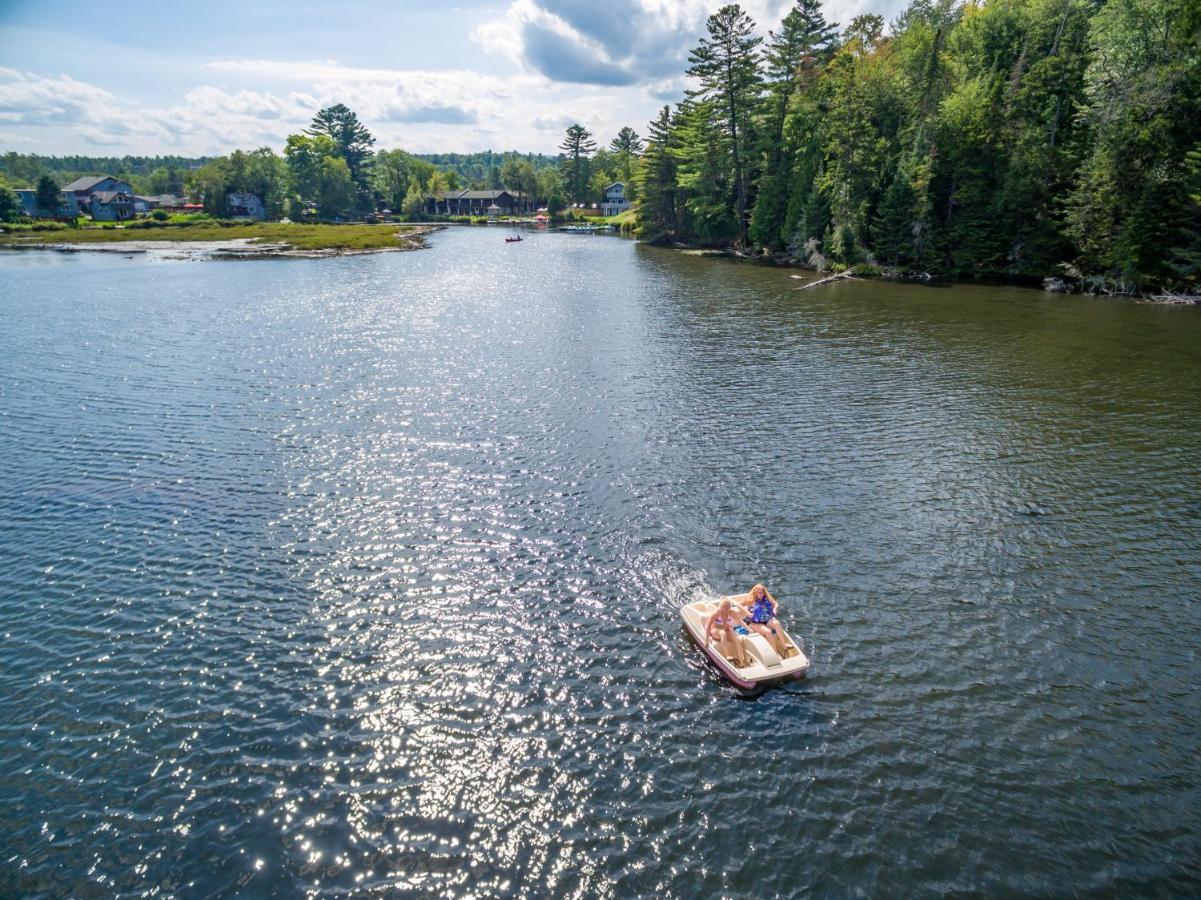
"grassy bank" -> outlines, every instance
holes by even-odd
[[[153,241],[192,242],[224,242],[247,238],[251,244],[280,244],[299,251],[356,252],[378,250],[412,249],[422,246],[420,238],[428,229],[390,224],[288,224],[247,222],[225,225],[204,223],[183,227],[170,224],[148,228],[95,228],[48,231],[17,231],[0,234],[0,246],[109,243]]]
[[[624,233],[633,233],[636,227],[637,207],[632,207],[614,216],[596,216],[584,215],[580,210],[572,209],[567,211],[566,220],[574,224],[612,225]]]

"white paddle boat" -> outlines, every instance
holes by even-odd
[[[693,640],[726,678],[741,690],[751,691],[782,682],[804,679],[809,667],[809,660],[796,642],[780,627],[789,655],[783,659],[764,637],[753,632],[738,636],[751,664],[743,667],[737,666],[734,660],[723,656],[715,639],[706,639],[705,623],[716,610],[722,598],[690,602],[681,607],[680,612],[686,629]]]

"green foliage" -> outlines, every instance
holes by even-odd
[[[389,249],[406,249],[416,246],[411,231],[394,225],[267,223],[230,220],[221,220],[189,223],[185,225],[159,223],[152,220],[141,220],[121,227],[89,228],[74,232],[69,236],[70,243],[115,243],[148,239],[138,232],[149,229],[156,230],[155,240],[188,241],[226,241],[236,238],[248,238],[253,243],[283,244],[302,251],[359,251]],[[30,227],[10,226],[0,237],[0,243],[16,245],[46,241],[45,236],[31,232],[61,231],[69,227],[61,223],[49,222]]]
[[[21,211],[17,196],[11,191],[5,179],[0,176],[0,222],[14,222],[20,217]]]
[[[152,219],[161,222],[166,222],[170,218],[169,213],[161,209],[155,209],[150,214]]]
[[[638,215],[643,236],[703,244],[722,241],[788,250],[797,260],[822,265],[872,264],[967,277],[1044,276],[1068,265],[1124,286],[1196,286],[1201,260],[1201,169],[1196,123],[1201,120],[1201,8],[1192,0],[990,0],[963,5],[951,0],[915,0],[888,30],[879,15],[858,16],[835,38],[817,0],[797,0],[760,55],[754,52],[750,20],[732,5],[716,13],[687,70],[701,88],[653,122],[638,187],[644,200]]]
[[[416,174],[409,154],[402,150],[380,151],[375,156],[371,171],[370,182],[372,188],[380,197],[385,206],[393,211],[401,211]]]
[[[623,126],[610,144],[610,150],[617,156],[617,173],[620,179],[626,186],[627,196],[632,198],[634,194],[634,187],[632,177],[635,161],[641,154],[644,148],[643,143],[638,133],[628,126]]]
[[[657,118],[649,124],[649,138],[637,188],[641,197],[637,213],[639,234],[650,240],[674,240],[680,235],[677,211],[677,196],[679,192],[675,129],[670,107],[664,105]]]
[[[586,197],[586,190],[589,174],[589,157],[597,150],[591,134],[582,126],[576,123],[567,128],[564,140],[560,147],[567,155],[562,165],[563,175],[571,202],[582,202]]]
[[[344,159],[332,156],[324,156],[321,161],[317,176],[317,205],[319,216],[327,219],[334,218],[350,208],[354,204],[356,187],[351,170]]]
[[[334,144],[337,156],[344,162],[351,176],[360,206],[366,209],[369,205],[368,171],[373,155],[374,138],[360,122],[356,114],[343,104],[339,103],[321,110],[315,115],[310,126],[305,133],[312,137],[328,137]]]
[[[227,157],[214,159],[190,175],[191,192],[203,198],[205,213],[221,217],[229,215],[228,194],[232,192],[254,193],[262,199],[268,218],[276,218],[282,214],[287,193],[289,170],[288,164],[266,146],[253,151],[235,151]]]
[[[47,218],[54,218],[58,211],[60,189],[54,178],[48,175],[43,175],[38,182],[35,197],[35,207],[39,216]]]
[[[337,149],[332,139],[325,135],[313,137],[303,134],[296,134],[288,136],[285,150],[285,162],[288,170],[290,191],[294,201],[294,214],[299,217],[303,210],[318,207],[323,185],[324,160],[336,158]]]
[[[438,154],[413,154],[413,159],[429,166],[429,170],[455,171],[462,183],[478,189],[501,189],[500,170],[509,160],[521,160],[528,163],[539,176],[546,170],[557,169],[560,163],[558,158],[541,154],[523,153],[512,150],[500,153],[489,150],[467,154],[452,153]]]
[[[499,179],[504,188],[530,196],[537,195],[539,186],[538,177],[532,165],[528,160],[513,157],[505,161],[499,172]]]
[[[399,209],[407,219],[414,219],[421,216],[425,210],[425,193],[421,188],[420,181],[415,177],[410,180],[407,190]]]
[[[771,32],[771,39],[764,53],[764,70],[768,94],[763,111],[766,122],[762,132],[762,174],[758,188],[758,195],[751,217],[749,236],[758,245],[778,249],[789,236],[784,224],[788,221],[789,190],[789,174],[795,162],[797,150],[795,135],[787,129],[789,113],[794,112],[803,101],[802,84],[811,88],[818,67],[828,61],[836,36],[836,26],[826,23],[818,0],[799,0],[795,7],[787,13],[778,32]]]
[[[699,81],[700,87],[689,95],[694,100],[692,130],[699,140],[692,143],[702,156],[694,168],[697,176],[723,181],[729,185],[734,199],[733,211],[720,210],[716,192],[697,197],[692,205],[706,240],[713,240],[724,229],[732,214],[735,233],[741,245],[749,245],[747,214],[749,209],[752,174],[748,169],[748,148],[754,145],[753,118],[764,85],[758,49],[762,39],[754,35],[755,23],[736,3],[721,8],[707,19],[707,34],[690,53],[688,75]],[[719,140],[708,140],[701,130],[717,132]]]

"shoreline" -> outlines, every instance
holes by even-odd
[[[244,226],[217,226],[224,234],[214,234],[214,228],[178,228],[168,238],[159,233],[172,230],[170,226],[159,229],[99,229],[73,233],[69,239],[46,240],[43,233],[37,233],[38,240],[24,239],[29,232],[0,235],[0,251],[51,251],[61,253],[101,252],[126,255],[151,254],[167,259],[312,259],[425,249],[427,236],[445,227],[439,224],[379,225],[268,225],[248,224]],[[288,241],[289,237],[306,239],[302,241]],[[266,234],[252,233],[260,227]],[[308,232],[290,229],[316,229]],[[338,229],[357,229],[352,232]]]
[[[847,278],[854,280],[876,280],[889,283],[935,287],[966,285],[1017,287],[1054,295],[1119,299],[1143,304],[1167,306],[1201,306],[1201,295],[1180,294],[1161,290],[1143,293],[1129,293],[1079,290],[1059,277],[1020,276],[971,279],[942,276],[929,273],[904,273],[885,269],[848,275],[831,270],[827,272],[769,254],[747,254],[730,247],[719,248],[694,246],[678,243],[646,241],[647,245],[675,251],[684,255],[768,268],[788,269],[811,274],[815,279],[797,288],[813,287],[820,280],[832,281]]]

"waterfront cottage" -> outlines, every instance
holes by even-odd
[[[259,195],[248,192],[229,192],[227,196],[228,215],[233,218],[248,218],[256,220],[265,220],[267,216],[264,203]]]
[[[89,209],[91,217],[94,221],[122,221],[133,218],[135,213],[133,193],[125,191],[96,191],[91,194]]]
[[[604,188],[604,198],[601,204],[602,213],[606,216],[614,216],[630,208],[631,204],[626,196],[624,183],[616,182]]]
[[[77,207],[86,211],[91,202],[93,195],[98,192],[122,192],[133,196],[133,188],[129,183],[112,176],[84,176],[64,186],[61,190],[74,194]]]
[[[431,215],[472,215],[476,216],[491,215],[524,215],[532,213],[539,205],[544,205],[546,200],[538,200],[526,194],[504,190],[486,190],[480,191],[460,190],[440,192],[426,197],[425,212]],[[489,208],[494,206],[495,210],[490,213]]]
[[[37,209],[36,189],[17,189],[14,193],[16,194],[22,211],[22,215],[32,218],[38,218],[47,214]],[[74,192],[60,191],[58,197],[58,205],[52,216],[56,217],[65,219],[74,218],[79,214],[79,209]]]

